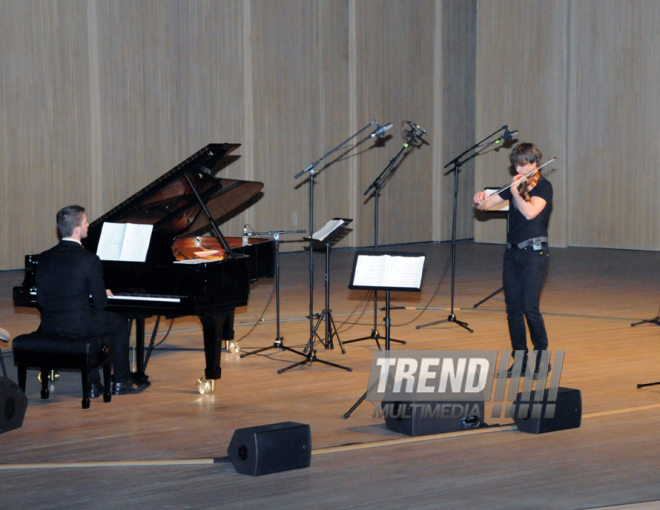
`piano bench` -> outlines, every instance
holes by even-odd
[[[48,380],[48,374],[51,370],[68,369],[81,371],[83,395],[82,408],[87,410],[90,406],[90,371],[95,368],[103,366],[104,390],[103,401],[111,402],[111,366],[114,356],[114,351],[110,343],[102,337],[85,337],[56,335],[34,332],[16,337],[12,344],[14,362],[17,367],[19,386],[25,393],[27,368],[38,368],[41,372],[41,399],[49,399]]]

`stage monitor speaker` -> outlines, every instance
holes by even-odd
[[[27,406],[27,398],[19,386],[9,379],[4,377],[0,377],[0,433],[6,432],[18,428],[22,426]]]
[[[580,427],[581,423],[582,407],[581,394],[580,390],[568,388],[558,387],[555,402],[548,402],[548,389],[545,390],[542,402],[533,402],[533,396],[535,392],[531,392],[529,399],[522,400],[522,393],[517,394],[514,411],[514,420],[517,427],[520,431],[537,434]],[[552,409],[554,404],[554,416],[548,417],[548,411]],[[540,412],[534,412],[534,406],[540,406]]]
[[[228,454],[233,465],[238,473],[255,476],[302,468],[309,467],[311,462],[311,431],[309,425],[292,422],[283,422],[274,424],[236,429],[228,447]]]
[[[484,400],[480,401],[435,401],[413,402],[387,401],[382,402],[382,409],[387,429],[410,436],[420,436],[461,431],[477,428],[483,422],[484,412]]]

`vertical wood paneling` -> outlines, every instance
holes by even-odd
[[[437,183],[437,194],[433,200],[437,210],[437,215],[434,219],[438,225],[436,240],[451,240],[452,232],[455,177],[452,167],[447,168],[443,167],[475,143],[476,45],[476,0],[449,0],[441,3],[440,17],[437,22],[440,29],[440,61],[435,61],[440,70],[436,101],[442,105],[437,115],[439,132],[435,139],[436,147],[434,162],[435,167],[434,176]],[[458,184],[456,230],[457,239],[473,238],[473,214],[472,197],[474,193],[474,160],[466,160],[458,175]]]
[[[660,151],[660,73],[658,25],[660,21],[660,3],[651,1],[587,1],[571,3],[570,39],[572,43],[569,121],[570,125],[569,150],[575,171],[570,174],[570,241],[571,245],[660,250],[660,172],[658,166]]]
[[[98,2],[99,52],[103,56],[100,66],[103,154],[106,201],[98,215],[128,197],[209,142],[241,142],[243,121],[242,20],[243,11],[241,1],[215,2],[211,1],[189,2],[150,0],[146,1],[118,0],[117,2]],[[218,175],[225,177],[242,178],[241,157]]]
[[[0,166],[2,170],[2,189],[0,193],[2,204],[0,268],[23,267],[23,254],[40,251],[56,242],[55,214],[58,209],[71,203],[83,202],[90,192],[89,148],[87,24],[85,3],[69,1],[58,2],[40,1],[17,2],[9,0],[0,2],[0,44],[2,55],[0,66],[0,110]]]
[[[265,198],[255,205],[255,230],[268,230],[306,229],[308,224],[308,188],[305,177],[294,181],[294,176],[307,165],[319,157],[320,120],[318,78],[319,74],[318,7],[316,2],[290,0],[283,2],[253,1],[251,9],[253,71],[254,135],[254,178],[264,183]],[[315,199],[319,194],[319,186],[315,187]]]
[[[566,176],[571,164],[567,159],[567,130],[566,107],[568,99],[567,72],[567,51],[568,2],[564,0],[500,0],[496,2],[482,1],[478,3],[476,132],[479,141],[506,123],[511,130],[519,129],[518,142],[533,142],[542,150],[545,160],[557,155],[558,160],[542,172],[552,182],[554,190],[553,209],[550,227],[551,245],[564,247],[567,243],[566,224]],[[510,182],[512,174],[508,160],[509,149],[487,149],[476,160],[475,189],[482,189],[486,186],[501,186]],[[477,215],[474,234],[476,241],[505,242],[506,224],[505,219],[496,219],[487,213]]]
[[[548,157],[560,158],[546,174],[556,189],[551,227],[552,244],[660,250],[658,193],[660,189],[658,100],[658,3],[650,1],[570,0],[340,0],[326,3],[313,0],[113,0],[0,0],[0,76],[2,199],[0,269],[22,268],[24,254],[38,252],[55,243],[54,212],[70,202],[87,206],[92,218],[106,211],[210,141],[245,143],[220,176],[264,181],[264,194],[259,202],[223,226],[225,234],[238,234],[246,221],[259,230],[308,228],[308,186],[293,176],[372,119],[395,124],[387,139],[335,154],[319,165],[315,205],[316,229],[333,216],[354,216],[354,232],[341,242],[345,246],[367,246],[373,243],[373,198],[366,200],[361,194],[401,148],[400,123],[412,119],[433,134],[424,146],[409,150],[382,191],[379,244],[450,239],[453,179],[441,166],[476,141],[504,124],[520,131],[520,141],[535,141]],[[472,221],[470,198],[475,189],[509,182],[507,150],[489,151],[464,166],[459,185],[458,239],[473,235],[478,241],[504,242],[505,220]],[[284,243],[283,250],[302,249],[303,242]]]
[[[362,194],[402,147],[401,124],[403,120],[412,120],[432,133],[433,127],[433,78],[435,15],[435,4],[431,1],[364,0],[357,3],[357,48],[358,124],[363,125],[375,118],[383,124],[391,122],[395,125],[388,133],[389,139],[376,144],[371,141],[359,147],[359,189]],[[403,243],[432,239],[433,165],[434,147],[427,143],[420,147],[408,149],[384,187],[380,200],[379,244]],[[363,201],[364,207],[359,211],[360,245],[373,245],[374,200]]]
[[[318,90],[318,97],[313,107],[318,110],[318,117],[316,126],[312,128],[318,132],[318,153],[310,163],[327,152],[350,136],[351,128],[349,74],[349,2],[316,2],[317,7],[318,41],[316,58],[318,62],[316,80],[309,84]],[[341,151],[327,158],[319,167],[321,171],[317,178],[315,213],[317,228],[334,217],[351,217],[354,211],[355,195],[351,193],[351,183],[354,170],[350,156],[353,152],[349,152],[345,158],[337,156],[345,152]],[[338,245],[342,246],[354,246],[358,233],[353,229],[353,233],[345,237]]]

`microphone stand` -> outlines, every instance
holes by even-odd
[[[295,180],[309,172],[309,230],[310,234],[309,243],[309,313],[308,317],[309,321],[309,339],[303,351],[304,355],[310,363],[321,360],[317,359],[313,346],[317,338],[323,343],[319,336],[315,333],[314,320],[319,318],[320,314],[315,314],[313,308],[314,274],[314,268],[313,253],[314,251],[312,235],[314,231],[314,185],[317,172],[315,168],[319,163],[330,155],[344,147],[349,141],[356,137],[371,126],[378,123],[375,119],[333,149],[295,175]],[[328,364],[328,362],[321,362]]]
[[[452,265],[451,288],[451,308],[450,313],[447,319],[416,326],[417,329],[448,322],[454,323],[473,333],[473,330],[468,327],[468,323],[458,320],[454,311],[455,285],[456,251],[456,236],[457,214],[458,192],[458,176],[462,165],[464,164],[463,157],[472,151],[478,148],[485,148],[493,144],[498,143],[509,136],[508,126],[505,125],[484,139],[462,153],[444,166],[445,169],[451,166],[454,167],[443,175],[454,172],[454,187],[453,208],[452,231]],[[487,144],[481,145],[504,129],[505,135]],[[477,153],[470,156],[466,161],[474,157]]]
[[[265,235],[272,236],[275,242],[275,283],[276,305],[276,338],[271,346],[264,347],[248,353],[243,353],[239,356],[242,358],[272,349],[278,349],[291,351],[302,355],[302,353],[288,347],[283,344],[283,338],[280,334],[280,307],[279,280],[280,274],[279,251],[279,240],[281,234],[290,234],[307,233],[303,230],[293,230],[291,231],[252,232],[245,234],[249,236],[261,236]]]
[[[374,192],[374,251],[378,251],[379,221],[379,196],[384,183],[391,171],[402,155],[405,150],[410,146],[417,135],[413,131],[400,150],[384,169],[366,190],[362,196],[366,196],[373,188]],[[379,341],[382,338],[378,330],[378,303],[377,290],[374,290],[374,326],[369,336],[362,337],[342,342],[345,344],[368,340],[375,340],[379,350],[382,350]],[[389,342],[397,342],[405,345],[406,341],[389,338]]]

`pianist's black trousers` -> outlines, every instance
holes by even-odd
[[[110,312],[91,309],[86,311],[61,312],[57,313],[41,311],[41,323],[39,331],[46,333],[68,335],[103,337],[113,345],[115,352],[113,366],[113,381],[118,382],[127,382],[130,374],[129,347],[130,321],[122,315]],[[98,369],[91,372],[91,379],[93,383],[100,382],[100,377]]]

